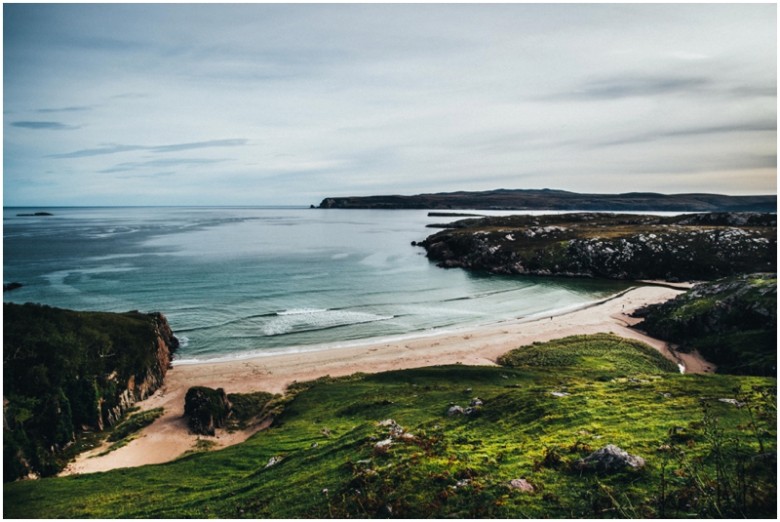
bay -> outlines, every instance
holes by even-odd
[[[31,209],[3,208],[3,282],[21,281],[24,287],[4,294],[5,302],[33,302],[79,310],[124,311],[163,311],[182,344],[178,362],[192,362],[317,348],[473,326],[517,318],[547,315],[585,304],[627,288],[627,283],[609,281],[500,276],[441,269],[428,261],[422,248],[410,246],[435,231],[425,225],[457,218],[428,217],[426,210],[351,210],[294,208],[153,207],[69,208],[32,209],[50,212],[52,216],[17,216]]]

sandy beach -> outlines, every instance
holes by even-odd
[[[139,437],[123,447],[100,457],[94,456],[106,448],[99,448],[83,454],[65,470],[63,474],[83,473],[171,461],[193,448],[200,437],[189,433],[183,415],[185,393],[188,388],[195,385],[224,388],[228,393],[258,391],[281,393],[292,381],[305,381],[328,375],[335,377],[361,372],[367,373],[427,366],[460,363],[470,365],[494,365],[497,357],[519,346],[571,335],[610,332],[621,336],[640,340],[659,350],[664,356],[684,366],[687,373],[711,372],[715,368],[695,354],[675,354],[665,342],[644,335],[629,327],[639,321],[629,316],[632,311],[647,304],[666,301],[681,293],[683,289],[660,285],[634,288],[605,300],[577,310],[534,319],[517,319],[476,328],[422,335],[401,340],[378,342],[346,347],[321,347],[313,351],[272,355],[233,361],[175,365],[166,377],[165,385],[150,398],[138,404],[144,410],[159,407],[165,407],[165,414],[140,433]],[[256,426],[251,429],[230,434],[220,430],[212,441],[220,448],[241,442],[265,426]]]

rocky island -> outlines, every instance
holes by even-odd
[[[501,274],[516,274],[591,277],[629,280],[662,279],[669,281],[704,280],[744,273],[774,271],[776,266],[776,215],[767,213],[713,213],[684,215],[668,217],[598,213],[574,213],[568,214],[533,216],[510,216],[460,220],[444,226],[449,228],[430,236],[420,243],[430,259],[446,269],[455,267]]]

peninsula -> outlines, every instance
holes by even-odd
[[[645,192],[635,192],[619,194],[589,194],[549,189],[497,189],[488,191],[470,192],[465,191],[411,195],[380,195],[361,197],[327,197],[320,203],[319,208],[326,209],[336,208],[345,209],[434,209],[525,210],[642,211],[704,212],[731,211],[777,212],[777,195],[736,196],[704,193],[668,194]]]

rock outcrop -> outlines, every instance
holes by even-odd
[[[645,460],[641,457],[629,454],[624,450],[614,445],[610,444],[592,453],[577,463],[578,469],[595,471],[605,473],[613,473],[629,469],[640,469],[645,466]]]
[[[739,213],[673,216],[668,217],[595,213],[579,213],[561,215],[496,217],[463,220],[450,224],[449,228],[430,236],[418,244],[425,249],[429,258],[443,268],[462,268],[501,274],[590,277],[631,280],[641,279],[690,280],[708,280],[741,273],[776,270],[776,214]]]
[[[195,386],[188,389],[185,398],[185,415],[191,432],[202,435],[214,436],[217,428],[223,428],[231,412],[232,406],[223,388],[214,389],[202,386]]]

